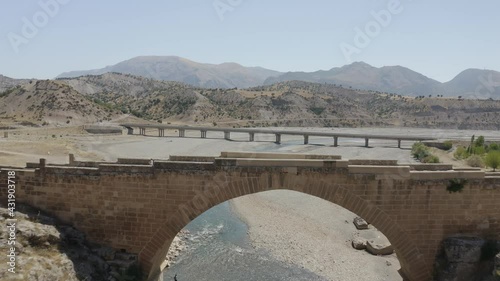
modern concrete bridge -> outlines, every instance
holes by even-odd
[[[199,131],[201,138],[207,138],[207,132],[223,132],[226,140],[230,139],[232,133],[249,133],[249,141],[255,141],[255,134],[268,134],[275,135],[275,143],[280,144],[282,135],[303,136],[304,144],[309,144],[309,137],[326,137],[333,138],[335,147],[339,145],[339,138],[357,138],[365,140],[365,147],[369,147],[369,139],[392,140],[397,141],[399,149],[401,146],[401,141],[419,141],[432,140],[436,138],[423,136],[422,137],[414,136],[392,135],[353,134],[352,133],[330,132],[299,131],[287,130],[277,130],[248,128],[227,128],[205,127],[177,126],[172,125],[148,124],[119,124],[124,127],[125,127],[130,135],[134,134],[134,128],[138,129],[140,135],[146,135],[146,129],[157,129],[159,137],[165,137],[165,130],[174,130],[178,131],[179,137],[186,137],[186,131]]]
[[[449,164],[401,164],[388,160],[344,160],[337,156],[290,154],[224,152],[218,157],[171,156],[169,160],[131,159],[119,159],[116,163],[76,161],[71,155],[68,165],[47,164],[43,158],[37,163],[28,163],[26,168],[0,168],[0,204],[7,202],[7,169],[16,171],[16,200],[33,206],[49,213],[85,232],[89,240],[120,249],[136,255],[149,280],[155,280],[160,273],[166,254],[173,239],[189,222],[213,206],[240,196],[275,189],[288,189],[318,197],[343,207],[362,217],[384,233],[394,247],[401,266],[400,272],[407,281],[430,281],[435,257],[443,239],[457,233],[467,233],[500,240],[500,173],[486,173],[480,170],[454,170]],[[461,179],[463,186],[462,192],[450,193],[446,190],[454,179]]]

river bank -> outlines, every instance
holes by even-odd
[[[400,267],[396,255],[382,256],[374,256],[366,252],[353,249],[351,245],[352,238],[356,236],[357,230],[351,222],[356,215],[341,207],[320,199],[295,192],[278,190],[240,197],[231,201],[232,210],[248,225],[248,232],[252,245],[258,249],[266,249],[274,258],[287,263],[293,264],[319,275],[328,280],[357,281],[377,281],[393,281],[402,280],[397,271]]]

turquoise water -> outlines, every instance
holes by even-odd
[[[181,254],[174,265],[164,271],[164,281],[173,280],[176,273],[178,281],[217,281],[221,280],[234,281],[261,281],[265,280],[282,281],[309,281],[314,280],[327,281],[324,278],[291,264],[287,264],[276,260],[264,250],[254,249],[250,243],[247,233],[248,227],[232,211],[229,203],[225,202],[207,211],[197,218],[186,227],[191,233],[188,243],[188,249]]]

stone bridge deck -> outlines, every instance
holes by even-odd
[[[175,130],[179,132],[179,137],[185,137],[185,131],[200,131],[200,138],[207,138],[207,132],[224,132],[224,139],[229,140],[231,133],[249,133],[249,141],[255,141],[255,134],[268,134],[275,135],[275,143],[280,144],[282,135],[303,136],[305,145],[309,143],[309,137],[326,137],[333,138],[334,142],[334,146],[338,146],[339,142],[338,143],[339,138],[359,138],[365,140],[365,146],[368,147],[370,139],[393,140],[397,141],[399,149],[401,146],[401,141],[416,141],[435,140],[435,137],[425,136],[421,136],[387,135],[365,134],[357,134],[337,132],[320,132],[300,130],[302,131],[284,130],[256,129],[254,128],[225,128],[203,127],[180,126],[168,125],[146,124],[135,124],[131,123],[120,125],[128,129],[128,134],[134,134],[134,128],[138,128],[140,135],[146,135],[146,129],[157,129],[159,137],[165,137],[165,130]]]
[[[434,260],[443,239],[455,233],[467,233],[500,240],[500,174],[473,169],[454,170],[449,164],[402,164],[388,160],[344,160],[337,156],[296,154],[224,152],[218,157],[171,156],[169,160],[121,159],[114,163],[76,161],[71,155],[68,165],[47,164],[43,158],[39,163],[28,163],[26,168],[3,167],[0,173],[0,196],[2,204],[7,198],[6,170],[15,170],[17,183],[16,196],[18,202],[31,205],[49,213],[85,232],[90,240],[135,254],[150,280],[154,280],[159,274],[170,244],[177,233],[196,217],[215,205],[240,196],[275,189],[288,189],[319,197],[352,211],[372,224],[385,234],[394,247],[401,265],[401,273],[407,280],[418,281],[431,280]],[[450,193],[446,190],[453,179],[460,179],[463,184],[462,192]]]

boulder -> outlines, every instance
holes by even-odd
[[[367,243],[366,239],[360,238],[361,237],[357,237],[352,240],[352,246],[353,248],[358,250],[362,250],[366,249],[366,245]]]
[[[368,224],[365,220],[360,217],[355,217],[353,220],[353,222],[357,229],[360,230],[368,229]]]
[[[368,240],[366,244],[366,250],[370,253],[374,255],[388,255],[393,254],[394,250],[392,246],[388,240],[383,238],[375,238],[377,239]]]

